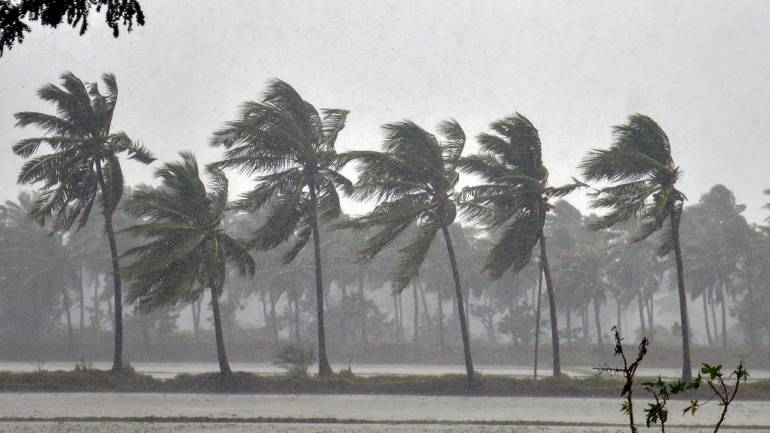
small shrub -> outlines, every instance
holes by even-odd
[[[304,377],[308,375],[308,370],[314,363],[316,359],[312,349],[305,349],[292,345],[290,345],[281,350],[275,357],[273,364],[286,370],[289,375],[293,377]]]
[[[86,362],[81,356],[81,358],[75,365],[75,371],[88,371],[93,370],[93,366],[91,362]]]

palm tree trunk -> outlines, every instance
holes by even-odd
[[[232,371],[229,365],[225,349],[225,345],[223,336],[221,318],[219,305],[218,294],[214,287],[211,287],[212,307],[214,323],[217,354],[218,361],[220,369],[220,378],[227,379],[232,376]]]
[[[300,318],[299,297],[300,296],[294,296],[294,322],[295,342],[299,348],[301,344],[300,320]]]
[[[73,327],[71,313],[71,303],[69,295],[65,287],[62,287],[62,299],[64,307],[67,325],[67,346],[70,351],[74,347],[73,340]]]
[[[102,194],[104,223],[105,231],[107,235],[110,249],[113,281],[114,307],[113,317],[114,323],[114,354],[112,371],[117,372],[122,371],[123,367],[123,347],[122,292],[119,260],[112,218],[114,210],[117,208],[117,203],[112,203],[111,186],[107,188],[100,161],[96,159],[96,167],[98,180]]]
[[[572,330],[571,315],[571,311],[568,307],[565,312],[566,314],[566,330],[568,343],[572,343]]]
[[[603,343],[601,326],[600,313],[600,305],[598,301],[594,298],[593,302],[595,322],[596,331],[597,345],[599,352],[602,353],[604,348]]]
[[[538,277],[537,296],[536,302],[535,325],[535,336],[534,359],[534,379],[537,380],[538,374],[538,365],[539,343],[540,330],[541,310],[541,298],[543,275],[542,261],[539,267]]]
[[[404,321],[403,302],[403,298],[401,293],[397,294],[398,307],[399,315],[398,313],[399,325],[399,337],[401,338],[405,335],[404,328]]]
[[[397,340],[401,340],[400,323],[398,301],[396,297],[396,296],[395,292],[392,296],[394,308],[394,321],[395,333]]]
[[[726,311],[726,297],[725,293],[724,286],[720,286],[721,310],[721,321],[722,339],[722,343],[723,347],[727,346],[728,339],[727,334]]]
[[[458,312],[458,316],[460,323],[463,345],[467,378],[469,383],[473,383],[474,379],[474,371],[470,347],[469,334],[465,311],[463,303],[463,297],[461,283],[458,266],[451,240],[450,234],[446,225],[442,225],[442,229],[452,270],[457,300]]]
[[[200,337],[200,309],[198,308],[200,300],[196,300],[190,304],[192,315],[193,321],[193,325],[194,337],[197,342]]]
[[[270,305],[270,309],[271,335],[273,343],[276,347],[279,343],[279,337],[278,320],[276,312],[276,305],[277,301],[275,297],[271,292],[269,297]]]
[[[622,304],[619,293],[616,297],[616,326],[619,334],[623,336],[623,329],[621,321],[622,321]]]
[[[550,312],[552,344],[553,360],[553,377],[561,377],[558,327],[555,294],[555,290],[547,256],[546,239],[541,228],[539,241],[541,252],[541,261],[543,268],[543,272],[545,279]]]
[[[359,327],[360,325],[361,331],[362,342],[365,352],[368,348],[368,339],[366,327],[367,317],[366,302],[364,290],[364,280],[363,269],[360,269],[359,284],[359,301],[360,303],[358,311],[360,320]]]
[[[692,373],[690,351],[689,322],[687,307],[687,301],[684,278],[684,271],[683,260],[679,236],[679,230],[680,216],[677,210],[673,210],[670,217],[677,274],[678,291],[680,307],[680,314],[682,338],[683,363],[682,366],[682,380],[689,383],[692,379]]]
[[[422,284],[420,284],[419,289],[422,305],[423,313],[422,318],[427,330],[428,329],[432,328],[432,319],[429,312],[426,295],[425,290],[425,286]]]
[[[715,344],[717,344],[719,337],[719,329],[717,316],[715,308],[715,304],[717,303],[716,297],[709,302],[709,305],[711,313],[712,333]]]
[[[342,341],[346,346],[349,344],[348,321],[347,315],[348,311],[348,303],[347,288],[345,284],[340,284],[341,295],[340,308],[340,317],[342,336]]]
[[[311,202],[311,222],[315,263],[316,297],[317,319],[319,376],[330,376],[333,372],[327,357],[325,336],[324,315],[324,297],[320,240],[320,236],[318,224],[317,211],[318,204],[315,183],[311,180],[308,184]]]
[[[97,333],[99,328],[100,320],[100,313],[98,293],[98,288],[99,286],[98,281],[94,284],[93,305],[93,312],[91,324],[93,328],[95,337]]]
[[[581,317],[583,332],[583,336],[587,343],[588,339],[589,341],[590,336],[588,312],[588,305],[587,303],[582,306],[582,312]]]
[[[645,315],[643,303],[643,297],[642,290],[638,288],[637,300],[638,306],[638,310],[639,316],[642,335],[641,336],[642,338],[649,337],[647,334],[647,329],[645,325]]]
[[[708,305],[707,294],[705,290],[703,291],[702,297],[703,309],[705,325],[705,329],[707,338],[708,345],[713,347],[713,342],[711,334],[709,319]]]
[[[79,309],[80,318],[79,325],[80,328],[79,335],[82,340],[82,335],[85,325],[85,291],[84,270],[81,264],[79,276],[80,276],[79,299],[80,302]]]
[[[652,295],[646,302],[646,307],[648,322],[647,320],[648,328],[649,328],[651,333],[654,333],[654,301]]]
[[[413,302],[414,306],[413,323],[413,341],[417,342],[419,335],[419,306],[418,291],[417,284],[413,282]]]
[[[260,299],[262,306],[262,312],[263,326],[266,330],[268,328],[269,324],[268,314],[267,309],[267,302],[266,302],[264,293],[263,291],[260,295]]]
[[[444,319],[443,302],[441,288],[437,290],[437,305],[438,324],[439,344],[441,352],[444,352],[446,343],[445,344],[444,323]]]

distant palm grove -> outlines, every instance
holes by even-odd
[[[54,107],[50,113],[18,112],[15,125],[30,130],[30,137],[13,144],[13,152],[25,160],[17,182],[37,188],[0,207],[0,358],[12,358],[12,353],[37,362],[95,355],[110,337],[113,371],[122,371],[129,361],[175,346],[215,354],[224,380],[232,375],[227,349],[238,341],[241,361],[253,348],[314,347],[319,375],[333,375],[332,361],[345,364],[390,350],[391,355],[406,343],[438,355],[443,362],[464,362],[469,382],[475,380],[474,358],[500,360],[489,355],[501,347],[511,363],[543,362],[560,377],[566,348],[576,363],[603,363],[611,353],[610,327],[616,327],[630,345],[646,336],[655,344],[678,347],[682,379],[691,380],[692,351],[699,347],[760,348],[770,361],[770,225],[748,223],[728,186],[716,185],[690,204],[678,187],[682,174],[665,131],[649,116],[633,114],[584,157],[567,185],[552,185],[537,127],[524,114],[504,112],[476,137],[467,137],[458,121],[448,119],[434,127],[397,119],[383,126],[380,150],[339,152],[334,145],[349,120],[348,110],[316,108],[287,83],[272,79],[260,99],[243,102],[236,117],[211,133],[209,144],[222,152],[218,161],[204,166],[183,150],[176,161],[155,162],[150,142],[146,148],[133,138],[141,131],[122,131],[112,120],[119,103],[117,78],[106,73],[100,82],[85,82],[70,73],[38,90],[38,97]],[[129,186],[122,164],[144,164],[155,173],[157,184]],[[228,172],[249,175],[253,187],[231,202],[228,196]],[[572,194],[588,194],[596,214],[584,215],[564,198]],[[340,205],[343,195],[369,204],[369,213],[345,215]],[[192,316],[192,331],[178,329],[179,315]],[[463,152],[469,141],[477,143],[478,153]],[[588,362],[574,353],[590,353]]]

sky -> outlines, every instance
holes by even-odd
[[[143,0],[147,24],[115,39],[99,17],[92,17],[90,31],[81,37],[71,28],[47,29],[34,27],[23,43],[0,57],[0,200],[16,197],[15,178],[23,161],[10,151],[16,140],[37,134],[35,130],[15,128],[13,114],[18,111],[53,111],[36,97],[35,90],[70,70],[86,81],[96,81],[104,71],[116,74],[121,94],[113,125],[149,147],[161,161],[175,159],[178,151],[192,150],[203,163],[216,160],[221,151],[207,145],[213,131],[235,115],[241,102],[259,99],[267,81],[276,76],[293,85],[305,99],[320,108],[343,108],[352,111],[338,142],[339,150],[380,148],[382,124],[409,118],[431,131],[443,119],[456,117],[470,138],[466,154],[478,149],[473,138],[495,120],[518,111],[529,118],[539,130],[552,184],[561,184],[580,174],[576,166],[588,150],[610,145],[612,125],[622,124],[630,113],[639,112],[653,117],[669,134],[675,160],[684,172],[680,185],[692,204],[717,182],[733,190],[749,221],[760,222],[770,213],[762,207],[770,198],[761,193],[770,186],[770,2],[752,1],[621,1],[539,2],[493,1],[221,1]],[[151,182],[153,171],[128,161],[123,165],[128,183]],[[232,197],[252,186],[248,178],[232,175]],[[363,213],[368,206],[346,200],[346,212]],[[581,192],[567,198],[585,211],[588,201]]]

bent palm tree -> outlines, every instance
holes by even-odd
[[[139,187],[127,202],[126,210],[129,214],[147,221],[124,229],[127,233],[147,239],[146,243],[126,251],[123,256],[134,257],[134,262],[123,269],[132,281],[128,296],[129,301],[136,302],[139,311],[147,312],[162,306],[198,300],[206,288],[210,289],[218,360],[221,376],[226,379],[232,374],[225,351],[219,302],[225,284],[227,264],[233,264],[241,275],[253,275],[255,270],[254,261],[244,246],[221,227],[227,204],[228,182],[223,173],[216,169],[208,170],[211,180],[208,190],[200,178],[197,162],[191,153],[181,153],[182,161],[167,163],[155,173],[163,181],[159,188]]]
[[[392,275],[393,289],[400,292],[416,277],[435,237],[439,231],[443,233],[453,277],[463,344],[468,381],[472,382],[474,377],[466,315],[458,265],[450,234],[449,227],[455,219],[457,213],[454,194],[454,188],[459,178],[457,167],[465,142],[465,135],[457,121],[441,122],[439,129],[445,138],[442,142],[410,120],[384,125],[385,135],[383,146],[384,152],[364,151],[349,153],[353,157],[361,162],[360,176],[354,190],[354,196],[361,199],[374,199],[381,202],[373,211],[366,215],[352,219],[343,226],[359,230],[379,228],[378,232],[369,238],[360,254],[363,260],[371,260],[410,227],[416,225],[413,235],[407,244],[400,250],[401,256]]]
[[[330,222],[341,215],[340,201],[337,188],[350,193],[353,184],[339,172],[348,160],[344,154],[338,154],[335,149],[336,138],[344,126],[348,111],[339,109],[321,109],[320,113],[288,84],[278,79],[271,81],[261,102],[250,101],[243,104],[239,117],[214,133],[211,144],[226,148],[223,160],[216,165],[223,168],[238,168],[243,172],[257,176],[258,184],[253,190],[244,194],[238,205],[240,209],[253,212],[265,206],[270,208],[265,224],[254,233],[253,244],[260,249],[271,249],[291,239],[293,243],[284,257],[284,263],[291,263],[313,236],[315,266],[319,375],[333,374],[326,353],[324,321],[324,302],[319,223]]]
[[[96,83],[87,85],[70,72],[61,76],[63,88],[50,84],[37,91],[40,98],[57,106],[57,116],[35,112],[16,112],[17,126],[36,126],[44,132],[44,136],[24,139],[13,146],[14,153],[28,160],[23,166],[18,178],[20,184],[42,183],[41,193],[30,214],[41,226],[54,216],[62,228],[69,229],[77,220],[79,229],[85,224],[97,199],[101,201],[105,230],[109,243],[112,262],[114,296],[115,340],[113,371],[119,371],[123,368],[122,351],[123,345],[122,300],[118,253],[113,225],[113,215],[122,197],[124,181],[119,158],[120,153],[147,165],[155,160],[147,149],[131,140],[125,132],[111,132],[112,120],[118,97],[118,89],[114,75],[105,73],[102,77],[107,92],[103,95]],[[51,153],[31,158],[45,144],[51,149]]]
[[[591,228],[598,229],[608,228],[637,216],[642,220],[638,232],[630,238],[631,242],[639,242],[659,230],[665,228],[663,244],[659,251],[660,255],[667,255],[673,248],[676,264],[683,353],[682,380],[689,382],[692,378],[690,351],[689,326],[682,254],[679,237],[679,229],[685,195],[675,187],[681,173],[672,158],[669,140],[662,128],[651,118],[640,114],[635,114],[629,117],[628,123],[614,128],[615,139],[609,148],[592,150],[580,165],[588,180],[611,182],[611,185],[596,190],[591,206],[595,208],[610,208],[608,213],[594,220]]]
[[[548,172],[541,158],[541,144],[537,130],[529,120],[520,114],[516,114],[491,123],[492,133],[482,133],[477,137],[483,152],[462,159],[460,165],[462,169],[481,178],[483,184],[464,188],[462,192],[462,204],[470,219],[481,223],[492,229],[500,229],[499,237],[490,251],[483,269],[494,279],[498,279],[509,269],[516,273],[522,270],[529,262],[534,246],[540,244],[540,261],[546,284],[550,313],[553,359],[553,376],[561,376],[556,302],[554,283],[548,260],[544,227],[547,213],[552,207],[548,200],[557,197],[562,197],[584,185],[576,180],[572,184],[556,187],[548,186]]]

